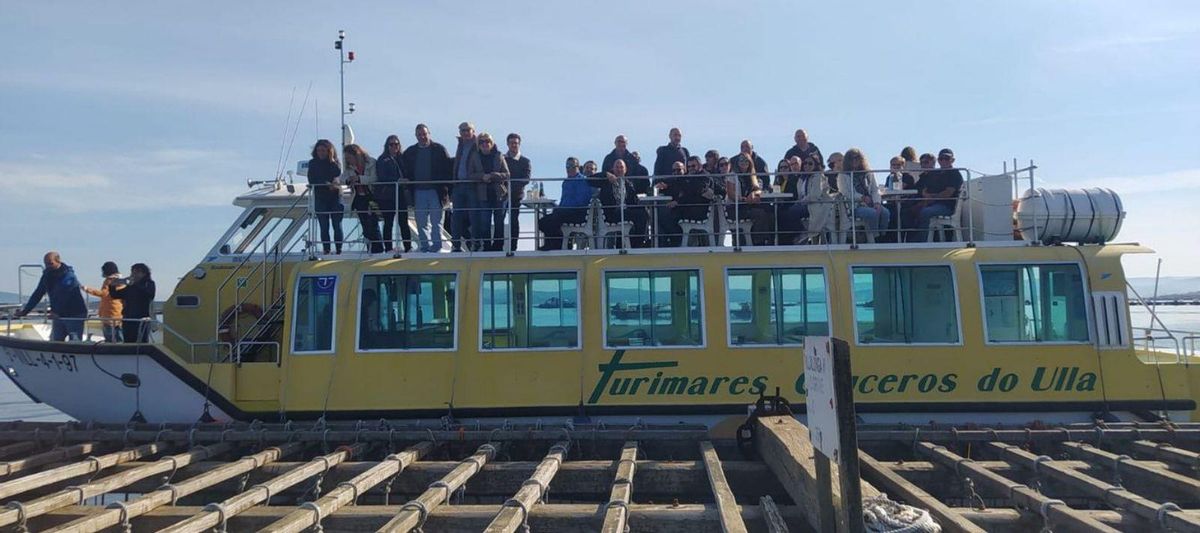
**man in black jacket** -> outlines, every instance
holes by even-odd
[[[809,142],[807,134],[804,129],[797,129],[794,134],[795,145],[788,150],[783,159],[788,160],[793,156],[797,157],[802,161],[814,157],[820,161],[824,160],[820,150],[815,144]]]
[[[125,343],[146,343],[150,341],[150,325],[147,319],[152,317],[154,299],[156,294],[156,288],[155,283],[152,279],[149,267],[142,263],[136,263],[131,268],[131,276],[126,286],[110,288],[110,297],[124,301],[123,314],[123,337]]]
[[[636,193],[627,177],[627,166],[625,160],[617,158],[613,163],[611,170],[601,173],[589,178],[590,185],[598,189],[597,196],[601,204],[604,221],[609,224],[632,222],[630,234],[632,247],[645,247],[645,236],[647,232],[648,213],[645,207],[640,206]]]
[[[626,164],[627,170],[632,169],[637,162],[633,157],[633,153],[628,150],[626,135],[620,134],[614,140],[614,149],[608,154],[604,158],[601,168],[602,172],[612,172],[613,168],[613,163],[617,160],[623,160]]]
[[[650,194],[651,183],[649,177],[649,170],[641,163],[642,159],[638,151],[631,151],[633,161],[631,165],[627,160],[629,180],[633,185],[636,194]]]
[[[520,148],[522,140],[518,133],[509,133],[506,139],[508,150],[504,155],[509,171],[509,201],[511,202],[509,212],[509,244],[508,251],[516,251],[519,243],[519,216],[525,188],[530,182],[532,169],[530,160],[520,153]],[[503,238],[502,218],[498,215],[494,227],[494,236],[492,248],[497,251],[503,249]],[[502,209],[496,211],[502,214]]]
[[[404,174],[413,184],[413,198],[418,237],[418,251],[436,253],[442,249],[442,220],[443,212],[448,196],[448,185],[451,175],[451,161],[444,146],[431,140],[428,127],[423,124],[418,124],[414,133],[418,142],[404,151],[402,156]]]
[[[685,163],[690,156],[689,150],[681,145],[682,135],[680,129],[676,127],[669,130],[669,143],[658,148],[654,165],[654,176],[670,176],[673,172],[673,166],[675,162]]]

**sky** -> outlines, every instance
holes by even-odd
[[[804,128],[825,153],[858,146],[877,169],[907,144],[927,153],[951,146],[961,167],[997,173],[1005,161],[1036,162],[1039,187],[1111,186],[1121,194],[1129,216],[1117,240],[1147,243],[1159,254],[1125,260],[1129,276],[1153,275],[1158,257],[1167,276],[1200,275],[1196,201],[1200,196],[1200,2],[1041,1],[779,2],[639,1],[565,2],[123,2],[119,4],[51,1],[0,3],[0,29],[6,48],[0,62],[0,202],[6,237],[0,247],[0,290],[16,291],[18,264],[39,262],[45,250],[58,249],[86,282],[98,283],[101,262],[148,263],[165,290],[194,266],[239,212],[230,203],[250,179],[268,179],[306,157],[315,138],[338,138],[338,56],[332,45],[340,28],[357,57],[347,68],[346,93],[358,110],[349,118],[361,144],[376,156],[390,132],[410,144],[415,123],[429,123],[435,140],[452,147],[457,123],[468,120],[497,136],[520,131],[536,176],[557,177],[567,156],[601,160],[618,132],[628,135],[631,148],[651,155],[673,125],[684,130],[684,145],[697,153],[713,147],[730,156],[744,137],[769,161],[776,161],[791,144],[794,129]],[[296,131],[294,145],[285,140],[289,111]]]

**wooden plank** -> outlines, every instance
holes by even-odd
[[[1152,456],[1160,460],[1172,463],[1192,469],[1196,469],[1200,468],[1200,454],[1187,450],[1181,449],[1164,442],[1154,442],[1143,440],[1138,440],[1130,443],[1131,448],[1136,452]]]
[[[662,533],[720,533],[720,518],[715,506],[708,504],[634,504],[629,507],[630,520],[637,525],[635,531]],[[535,531],[562,533],[594,533],[599,523],[598,517],[603,513],[603,504],[541,504],[532,509],[530,519]],[[498,504],[484,505],[445,505],[431,511],[423,531],[443,533],[478,533],[488,524],[500,509]],[[358,505],[344,508],[323,521],[325,531],[374,531],[397,512],[399,506]],[[229,531],[257,531],[291,511],[290,507],[270,506],[256,506],[229,520]],[[158,508],[134,521],[134,531],[157,531],[201,511],[197,505]],[[36,529],[52,527],[56,524],[103,512],[102,508],[90,506],[73,506],[41,519],[39,523],[30,525]],[[801,530],[803,520],[797,507],[783,506],[778,509],[793,531]],[[749,523],[760,523],[765,519],[759,506],[745,505],[741,507],[743,519]]]
[[[433,442],[425,441],[410,447],[399,453],[390,455],[383,461],[347,482],[341,483],[334,489],[316,501],[305,504],[269,526],[263,531],[284,532],[299,532],[320,524],[324,518],[331,515],[340,509],[354,502],[356,496],[400,473],[408,466],[430,452],[434,446]]]
[[[102,513],[73,522],[52,530],[57,533],[92,533],[121,524],[123,519],[132,519],[161,506],[173,503],[177,499],[219,482],[248,472],[262,465],[303,449],[306,445],[302,443],[290,443],[277,447],[270,447],[260,452],[243,458],[212,471],[163,488],[123,503],[123,508],[118,507],[108,508]]]
[[[816,483],[817,479],[815,453],[810,441],[807,428],[790,416],[764,416],[756,419],[754,444],[757,452],[794,501],[801,509],[810,527],[817,531],[823,531],[819,519],[822,510],[817,498]],[[861,483],[863,499],[877,496],[881,492],[866,482]],[[833,496],[836,501],[840,496],[840,488],[835,483]]]
[[[35,517],[68,506],[81,504],[84,500],[111,492],[146,478],[169,473],[193,463],[221,455],[233,449],[233,445],[228,443],[211,446],[199,446],[185,453],[172,456],[78,486],[47,495],[24,504],[24,512],[26,519]],[[16,523],[21,517],[16,509],[2,509],[0,513],[0,527]]]
[[[638,449],[637,441],[629,441],[624,444],[620,458],[617,462],[616,473],[613,482],[609,502],[605,509],[604,519],[601,530],[604,533],[624,533],[627,527],[628,513],[628,505],[633,502],[631,498],[634,477],[636,470],[636,460]]]
[[[986,469],[973,461],[962,457],[943,447],[926,442],[918,442],[916,448],[918,452],[949,468],[953,469],[960,475],[965,475],[978,483],[988,485],[995,491],[1008,494],[1015,505],[1044,512],[1047,520],[1056,526],[1062,526],[1064,530],[1086,532],[1098,531],[1115,532],[1116,530],[1107,526],[1079,511],[1049,498],[1029,487],[1012,481],[999,474]]]
[[[742,520],[738,505],[726,479],[717,453],[711,442],[703,440],[700,444],[700,452],[705,465],[711,490],[721,518],[722,529],[723,533],[743,533],[747,531],[745,524]]]
[[[978,483],[989,485],[991,489],[1002,493],[1007,492],[1015,505],[1028,509],[1033,509],[1045,514],[1047,520],[1057,526],[1061,525],[1065,530],[1076,531],[1116,531],[1081,512],[1045,496],[1029,487],[1012,481],[999,474],[986,469],[972,460],[963,458],[943,447],[920,441],[917,445],[917,451],[946,467],[954,469],[961,475],[966,475]]]
[[[1003,458],[1039,472],[1045,472],[1049,477],[1099,499],[1116,508],[1125,509],[1145,519],[1159,521],[1171,530],[1178,531],[1200,531],[1200,518],[1188,515],[1180,511],[1164,511],[1160,516],[1159,511],[1163,503],[1155,502],[1117,486],[1105,482],[1078,471],[1068,469],[1056,464],[1053,460],[1039,460],[1038,456],[1012,445],[1001,443],[988,443],[986,447],[997,452]]]
[[[0,446],[0,459],[14,455],[22,454],[37,449],[40,444],[35,441],[25,441],[23,442],[16,442],[11,444]]]
[[[539,466],[513,497],[506,501],[490,524],[484,529],[485,533],[513,533],[527,521],[527,512],[531,511],[535,504],[543,498],[550,482],[569,451],[570,441],[560,441],[553,445]]]
[[[246,491],[219,503],[219,509],[203,511],[192,517],[169,528],[163,529],[162,533],[198,533],[221,526],[222,515],[226,520],[260,503],[269,504],[270,496],[279,494],[286,489],[314,476],[325,472],[343,462],[366,451],[368,444],[360,443],[347,447],[340,448],[333,453],[321,456],[295,468],[264,483],[254,485]]]
[[[416,528],[422,527],[428,513],[432,512],[448,501],[452,493],[464,484],[494,458],[500,443],[492,442],[480,446],[473,455],[463,460],[450,472],[440,480],[431,485],[416,499],[407,503],[385,524],[378,530],[382,532],[401,532],[406,533]]]
[[[778,507],[770,496],[765,496],[760,499],[760,508],[762,512],[764,521],[766,522],[769,533],[789,533],[789,529]]]
[[[22,459],[0,462],[0,478],[48,464],[70,460],[111,447],[98,442],[86,442],[69,446],[60,447]]]
[[[889,494],[900,499],[906,504],[929,511],[944,531],[962,533],[983,533],[984,529],[969,521],[915,484],[910,482],[865,452],[860,451],[859,456],[860,462],[865,472],[865,476]]]
[[[1153,466],[1145,462],[1134,461],[1127,456],[1123,456],[1100,449],[1084,443],[1072,442],[1064,442],[1061,446],[1072,456],[1086,460],[1110,469],[1117,468],[1122,477],[1139,480],[1145,483],[1167,487],[1171,492],[1183,494],[1191,501],[1200,500],[1200,481],[1166,469]]]
[[[17,478],[0,484],[0,500],[6,499],[18,494],[34,489],[82,475],[94,474],[116,465],[137,460],[160,453],[171,446],[166,443],[158,442],[95,457],[90,457],[85,460]]]

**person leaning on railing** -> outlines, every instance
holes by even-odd
[[[334,242],[337,254],[342,253],[343,233],[342,227],[343,209],[339,177],[341,173],[333,143],[326,139],[320,139],[315,143],[308,166],[307,178],[313,200],[313,207],[317,219],[323,252],[330,254],[330,226],[332,225]]]
[[[452,175],[452,167],[451,160],[444,146],[431,140],[429,128],[424,124],[418,124],[415,129],[416,143],[404,151],[403,156],[405,176],[412,180],[414,209],[417,229],[418,251],[431,253],[440,251],[442,246],[442,222],[443,212],[448,200],[448,190],[447,185]]]
[[[376,161],[376,183],[373,188],[373,194],[379,206],[382,219],[382,235],[384,252],[391,252],[394,246],[393,235],[393,226],[397,225],[401,236],[404,252],[410,252],[412,248],[412,236],[408,221],[408,208],[412,203],[409,180],[404,171],[401,142],[397,135],[389,135],[385,141],[384,150]]]
[[[375,159],[370,156],[357,143],[344,146],[343,152],[347,184],[352,186],[354,192],[351,207],[359,218],[362,236],[366,242],[369,253],[376,254],[384,251],[383,241],[379,226],[380,207],[374,196],[372,188],[377,176]]]
[[[100,299],[98,315],[102,320],[102,329],[105,342],[122,342],[122,332],[123,302],[112,297],[110,291],[116,288],[123,288],[123,281],[120,276],[118,266],[111,260],[102,265],[102,272],[103,280],[100,288],[82,287],[85,292]]]
[[[131,276],[124,285],[110,290],[110,294],[114,299],[124,300],[123,340],[127,343],[145,343],[150,341],[150,325],[147,319],[152,318],[153,304],[156,293],[156,286],[151,276],[151,272],[148,266],[142,263],[136,263],[130,268]]]
[[[43,258],[44,269],[37,286],[25,305],[13,314],[16,319],[25,316],[48,294],[50,301],[51,341],[63,341],[70,337],[77,340],[82,338],[84,323],[89,313],[81,291],[81,286],[72,267],[62,262],[59,254],[53,250],[45,254]]]
[[[574,157],[568,157],[565,164],[567,178],[562,183],[562,189],[561,198],[556,208],[549,214],[537,221],[538,229],[545,235],[545,241],[540,250],[545,251],[561,249],[563,236],[562,227],[564,223],[578,224],[584,222],[587,218],[587,212],[592,196],[593,191],[587,179],[581,172],[579,161]]]

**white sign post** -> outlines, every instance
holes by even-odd
[[[840,436],[835,388],[833,353],[829,336],[806,336],[804,347],[805,386],[807,390],[806,401],[807,420],[811,442],[815,448],[831,460],[838,461],[840,457]]]

